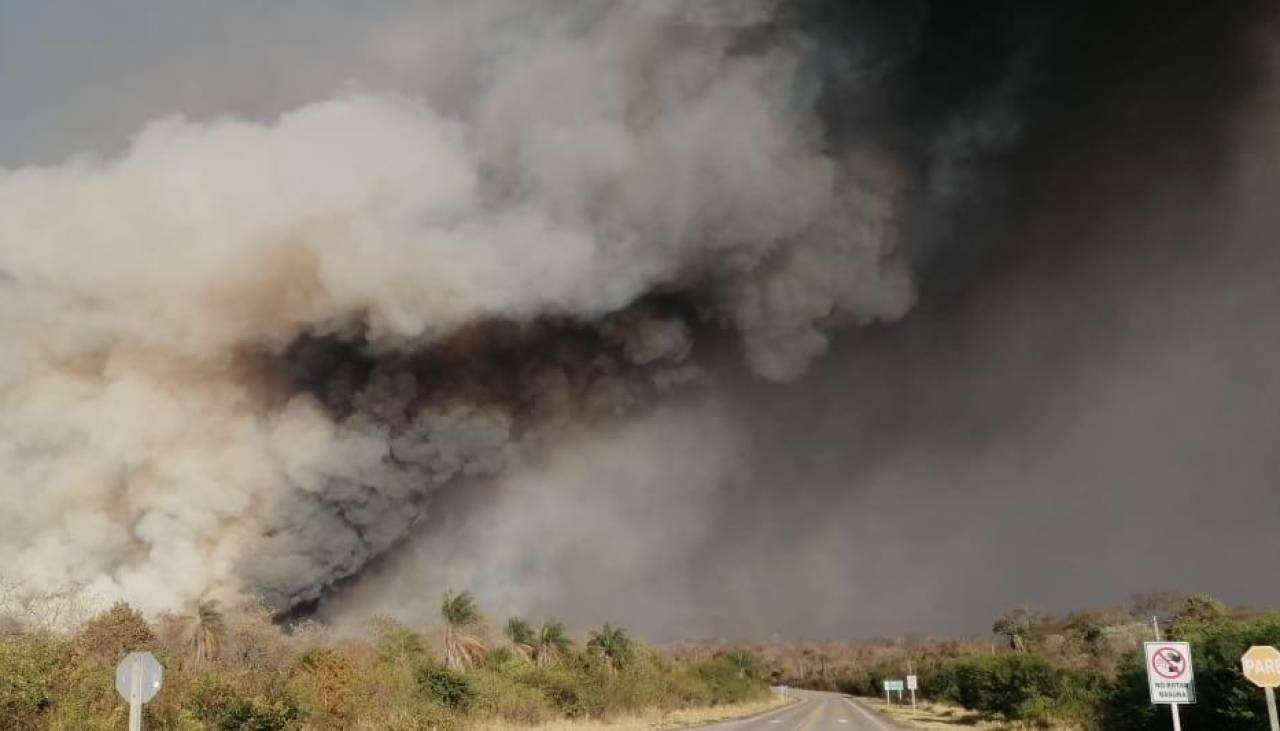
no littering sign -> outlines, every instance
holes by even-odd
[[[1189,644],[1184,642],[1144,642],[1150,698],[1153,704],[1174,704],[1195,703],[1192,662]]]

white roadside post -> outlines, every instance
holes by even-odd
[[[163,682],[163,670],[156,658],[149,652],[133,652],[120,661],[116,669],[116,690],[129,704],[129,731],[142,731],[142,706],[153,698],[158,692]]]
[[[1179,702],[1194,703],[1194,688],[1189,645],[1185,643],[1173,643],[1180,645],[1185,649],[1187,685],[1185,691],[1186,701],[1171,700],[1159,701],[1168,704],[1171,710],[1172,723],[1174,731],[1181,731]],[[1146,658],[1146,668],[1151,696],[1153,704],[1158,703],[1155,690],[1156,684],[1164,682],[1168,679],[1153,679],[1152,657],[1149,651]],[[1156,642],[1161,642],[1161,635],[1158,617],[1153,615],[1152,620],[1153,631]],[[1145,646],[1152,643],[1144,643]]]
[[[130,708],[129,719],[130,731],[141,731],[142,723],[142,687],[143,683],[142,660],[141,655],[133,655],[130,659],[130,683],[129,704]]]
[[[1173,731],[1181,731],[1179,704],[1195,703],[1194,676],[1189,642],[1160,642],[1158,621],[1153,616],[1153,626],[1158,641],[1144,643],[1144,647],[1150,699],[1153,704],[1170,705]]]
[[[1280,686],[1280,651],[1271,646],[1254,646],[1248,649],[1241,658],[1243,674],[1257,686],[1264,688],[1271,731],[1280,731],[1280,720],[1278,720],[1274,687]]]
[[[916,692],[918,688],[918,677],[914,674],[908,674],[906,678],[907,687],[911,694],[912,706],[913,711],[917,709],[917,705]]]

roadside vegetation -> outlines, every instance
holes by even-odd
[[[1280,613],[1231,608],[1209,596],[1165,592],[1135,597],[1129,607],[1080,610],[1060,617],[1026,608],[1012,609],[994,620],[991,636],[958,640],[906,638],[868,642],[746,646],[764,663],[762,671],[773,682],[884,699],[882,680],[904,678],[910,665],[920,680],[919,700],[935,704],[935,715],[947,715],[946,727],[1083,729],[1087,731],[1163,731],[1170,727],[1169,708],[1149,703],[1141,643],[1153,639],[1151,617],[1159,617],[1164,639],[1191,642],[1198,703],[1181,708],[1183,727],[1221,731],[1252,730],[1268,726],[1264,694],[1241,675],[1240,657],[1251,644],[1280,645]],[[725,653],[725,646],[690,645],[676,650],[677,657],[696,658],[701,653]]]
[[[185,615],[147,617],[124,603],[66,630],[35,612],[0,612],[0,729],[116,729],[124,727],[128,711],[114,690],[113,668],[124,653],[141,648],[153,652],[165,667],[164,688],[145,709],[146,729],[183,731],[212,730],[354,729],[383,730],[514,728],[557,722],[621,719],[712,718],[716,708],[764,703],[770,696],[759,661],[739,651],[710,654],[695,661],[676,660],[633,639],[623,628],[607,624],[591,632],[583,643],[574,642],[560,623],[551,619],[538,625],[512,617],[495,633],[470,594],[449,591],[427,629],[385,618],[374,620],[363,638],[338,637],[320,625],[306,624],[284,631],[262,610],[225,611],[213,602],[202,602]]]

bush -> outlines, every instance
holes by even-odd
[[[443,667],[428,664],[419,668],[416,674],[416,680],[421,691],[450,709],[464,711],[470,707],[475,695],[475,691],[466,675]]]
[[[282,688],[272,687],[268,696],[258,697],[249,697],[233,685],[228,678],[213,674],[206,674],[195,681],[189,691],[188,703],[195,717],[212,729],[223,731],[283,731],[301,715],[297,704]]]
[[[601,679],[589,671],[589,663],[575,657],[558,667],[548,668],[528,668],[518,676],[519,683],[538,689],[561,715],[571,718],[580,718],[600,715],[604,708],[604,696]]]
[[[37,720],[54,702],[54,674],[59,667],[71,662],[71,649],[68,643],[52,636],[41,635],[30,637],[0,637],[0,728],[16,730],[41,727]]]
[[[1203,618],[1198,622],[1185,621],[1179,626],[1180,638],[1191,643],[1196,689],[1196,704],[1181,707],[1180,712],[1184,725],[1189,728],[1211,728],[1217,731],[1249,730],[1267,727],[1267,714],[1263,692],[1244,677],[1240,665],[1240,656],[1252,645],[1272,645],[1280,643],[1280,613],[1272,613],[1246,620],[1228,620],[1212,608],[1198,607]],[[1127,658],[1101,705],[1101,724],[1104,729],[1162,729],[1168,726],[1169,710],[1150,705],[1143,654],[1136,653]]]
[[[123,602],[118,602],[110,609],[87,622],[80,632],[79,641],[81,651],[88,657],[99,662],[113,666],[129,651],[152,649],[156,646],[156,636],[140,612]]]
[[[1021,718],[1019,709],[1039,699],[1053,696],[1055,688],[1055,670],[1044,659],[1034,655],[1014,654],[969,660],[958,664],[955,669],[957,699],[966,708],[1000,714],[1009,719]]]
[[[1094,673],[1056,668],[1040,655],[1019,653],[967,660],[956,664],[953,669],[954,693],[959,703],[967,708],[1000,715],[1009,720],[1043,721],[1054,718],[1087,719],[1092,716],[1094,707],[1103,692],[1103,680]]]
[[[959,704],[959,696],[958,673],[955,664],[948,664],[922,676],[921,681],[921,695],[928,699]]]
[[[152,648],[166,668],[164,689],[144,710],[145,726],[170,731],[384,729],[388,731],[445,731],[494,723],[537,724],[563,717],[605,718],[614,715],[750,700],[767,694],[757,658],[749,653],[732,652],[702,663],[680,664],[642,645],[629,643],[625,663],[602,652],[567,649],[556,665],[537,668],[519,652],[501,649],[490,654],[483,665],[465,672],[449,671],[431,660],[431,645],[422,634],[390,620],[373,622],[368,642],[337,640],[330,634],[305,628],[284,634],[260,612],[228,618],[225,651],[216,663],[185,663],[179,617],[157,622],[168,642],[161,645],[142,615],[122,603],[101,614],[74,635],[52,633],[0,637],[0,730],[66,729],[108,731],[122,727],[127,711],[114,690],[114,668],[120,656],[133,649]]]
[[[380,662],[392,664],[403,662],[412,663],[420,662],[426,655],[426,642],[422,635],[394,619],[380,617],[371,621],[370,626],[373,637],[372,647]]]
[[[531,725],[551,720],[555,714],[555,710],[545,695],[535,688],[520,684],[513,678],[498,672],[485,670],[470,673],[471,687],[474,692],[471,708],[482,715],[501,719],[514,723]]]
[[[303,654],[294,673],[295,683],[309,707],[310,715],[322,723],[342,727],[350,720],[355,699],[355,688],[358,676],[354,665],[351,660],[335,649],[324,647],[316,647]]]
[[[744,652],[736,652],[717,656],[694,667],[694,674],[709,687],[712,704],[726,704],[746,702],[757,699],[767,694],[767,687],[754,676],[753,668],[758,668],[759,663]]]

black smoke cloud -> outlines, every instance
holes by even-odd
[[[803,38],[815,50],[804,67],[827,145],[867,145],[904,163],[900,244],[916,276],[920,302],[901,323],[845,330],[801,382],[778,388],[717,360],[716,410],[692,429],[731,434],[714,477],[640,473],[624,455],[584,456],[491,495],[449,496],[429,532],[335,603],[332,617],[398,607],[408,616],[430,610],[432,596],[402,585],[404,575],[423,577],[428,586],[475,584],[498,604],[590,623],[603,615],[623,618],[655,636],[836,637],[884,632],[981,631],[1002,607],[1024,602],[1058,609],[1125,600],[1130,593],[1166,587],[1211,591],[1241,602],[1274,603],[1257,567],[1275,555],[1264,539],[1277,397],[1270,375],[1277,366],[1274,232],[1275,156],[1275,18],[1266,5],[947,3],[794,3],[781,6],[764,38]],[[691,418],[682,414],[643,421],[620,440],[646,455],[656,431]],[[678,446],[660,449],[678,464],[691,461]],[[647,492],[646,511],[636,509],[635,491]],[[653,558],[633,560],[637,541]]]
[[[160,608],[207,594],[254,593],[281,611],[317,605],[326,617],[354,620],[376,610],[421,615],[445,584],[473,586],[491,607],[589,622],[606,615],[657,634],[830,634],[974,626],[1001,604],[1023,600],[1063,606],[1156,585],[1199,583],[1241,594],[1250,572],[1230,570],[1250,545],[1234,528],[1271,466],[1265,447],[1274,298],[1268,298],[1268,171],[1272,35],[1265,5],[1163,5],[798,2],[530,5],[519,10],[437,4],[421,15],[390,6],[373,53],[341,72],[403,96],[354,95],[305,107],[274,122],[153,123],[118,161],[6,171],[0,201],[17,215],[1,246],[16,357],[5,373],[9,477],[38,485],[43,499],[14,513],[13,544],[34,583],[70,582]],[[278,101],[258,90],[248,109],[214,109],[268,118],[332,90],[310,77]],[[1158,561],[1145,547],[1193,511],[1211,526]],[[61,212],[127,209],[126,226],[93,215],[56,228],[35,200]],[[172,214],[156,217],[132,202],[156,190]],[[492,42],[458,48],[459,28]],[[83,241],[106,253],[110,266],[86,256]]]

